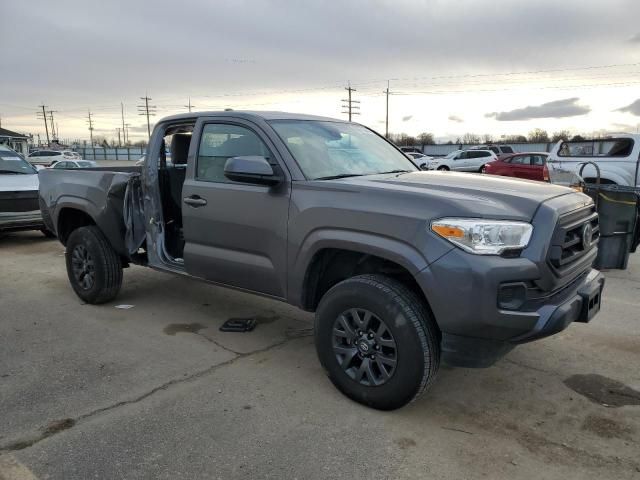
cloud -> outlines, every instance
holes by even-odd
[[[584,115],[591,111],[590,107],[578,104],[579,98],[571,98],[554,101],[535,106],[529,106],[509,111],[487,113],[485,117],[490,118],[494,118],[499,121],[519,121],[543,118],[563,118]]]
[[[447,120],[458,123],[463,123],[464,121],[461,117],[454,115],[450,115]]]
[[[633,125],[622,123],[613,123],[612,126],[614,133],[625,132],[629,133],[633,133],[637,130],[637,125]]]
[[[632,103],[624,107],[617,109],[616,111],[624,112],[634,114],[632,115],[640,116],[640,98]]]
[[[629,42],[634,43],[640,43],[640,32],[632,36],[629,40]]]
[[[144,125],[134,126],[129,127],[128,129],[130,132],[139,133],[147,133],[147,126],[145,123]],[[151,128],[153,128],[153,124],[152,123]]]
[[[402,117],[402,121],[405,122],[406,122],[412,119],[413,115],[410,115]]]

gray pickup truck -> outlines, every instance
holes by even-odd
[[[354,400],[379,409],[396,409],[415,399],[434,379],[441,359],[452,366],[487,367],[517,345],[557,333],[573,322],[587,322],[598,312],[605,278],[591,266],[597,252],[598,220],[591,198],[570,189],[548,184],[485,175],[420,171],[400,150],[373,131],[361,125],[327,118],[283,113],[230,111],[187,114],[164,118],[154,129],[145,164],[134,169],[50,170],[40,171],[40,199],[44,220],[66,247],[66,265],[70,282],[78,297],[91,304],[112,301],[121,287],[123,269],[133,263],[271,297],[315,313],[315,343],[320,362],[337,388]]]

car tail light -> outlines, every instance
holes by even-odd
[[[549,182],[550,181],[549,176],[549,171],[546,164],[545,164],[543,168],[543,180],[547,182]]]

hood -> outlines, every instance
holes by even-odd
[[[440,205],[453,216],[469,215],[481,218],[525,219],[529,222],[541,203],[559,196],[577,193],[568,188],[541,182],[478,174],[434,171],[422,171],[396,175],[382,175],[346,178],[339,182],[383,190],[388,193],[403,192]]]
[[[0,173],[0,192],[15,191],[30,191],[39,189],[39,180],[37,174],[4,174]]]

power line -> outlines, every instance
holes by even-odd
[[[93,132],[94,128],[93,125],[92,114],[90,110],[88,110],[88,121],[90,136],[90,143],[92,147],[93,145]]]
[[[389,102],[390,88],[389,90],[390,85],[390,81],[388,79],[387,83],[387,87],[384,93],[386,94],[386,106],[385,127],[385,138],[389,138]]]
[[[356,88],[352,88],[349,81],[348,87],[345,87],[345,89],[348,93],[348,99],[342,99],[342,109],[346,108],[348,110],[341,113],[348,113],[348,119],[351,123],[352,119],[352,115],[359,115],[359,105],[360,101],[354,100],[352,98],[352,92],[356,92]]]
[[[148,138],[150,141],[150,116],[155,116],[157,106],[149,105],[149,101],[152,100],[150,97],[146,96],[144,97],[140,97],[141,100],[144,100],[145,104],[136,106],[138,107],[139,115],[146,116],[147,121],[148,133]]]
[[[189,109],[187,110],[191,113],[192,112],[192,108],[195,108],[195,105],[192,105],[191,101],[191,97],[189,97],[188,100],[188,105],[186,105],[182,106]]]
[[[47,145],[51,144],[50,143],[49,133],[47,119],[46,110],[47,106],[43,104],[39,106],[42,110],[41,112],[37,112],[37,117],[43,119],[45,126],[46,135],[47,141]]]
[[[121,110],[122,131],[123,132],[124,140],[125,145],[126,143],[126,132],[124,114],[124,107],[123,102],[120,102]]]
[[[46,112],[49,114],[49,119],[51,127],[52,140],[54,141],[58,140],[59,136],[57,132],[57,124],[54,124],[54,118],[53,114],[57,112],[58,111],[50,110]]]

